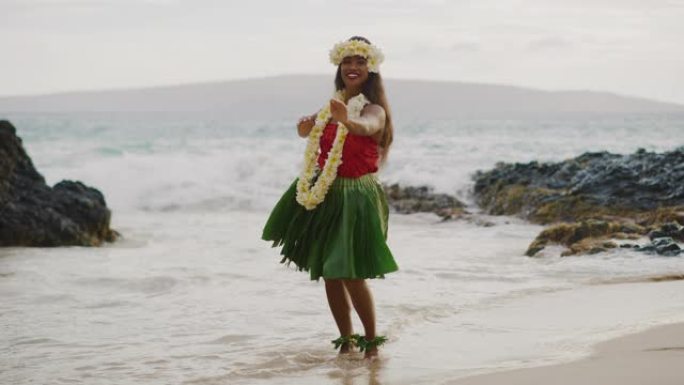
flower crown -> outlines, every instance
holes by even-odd
[[[361,56],[367,59],[369,71],[377,73],[379,72],[379,66],[384,60],[384,56],[379,48],[373,45],[360,40],[350,40],[337,43],[330,51],[330,62],[338,66],[346,56]]]

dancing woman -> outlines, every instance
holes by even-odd
[[[275,205],[263,229],[262,239],[272,241],[274,247],[281,246],[282,263],[294,263],[299,270],[309,271],[311,280],[324,279],[328,302],[341,336],[331,342],[343,353],[349,352],[357,345],[367,359],[378,355],[377,347],[386,341],[386,337],[376,335],[376,324],[373,297],[365,279],[384,278],[385,274],[396,271],[398,267],[386,243],[389,211],[384,191],[375,174],[386,160],[393,137],[393,128],[388,104],[379,70],[383,57],[379,49],[364,38],[356,36],[334,46],[330,53],[330,61],[337,66],[334,97],[316,114],[300,118],[297,128],[299,136],[308,138],[303,170]],[[351,318],[352,305],[363,324],[365,334],[361,336],[353,332]]]

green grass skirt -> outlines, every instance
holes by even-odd
[[[384,190],[374,174],[367,174],[358,178],[337,177],[331,186],[323,202],[312,210],[307,210],[296,201],[296,178],[274,207],[263,229],[262,240],[273,241],[273,247],[281,246],[282,263],[294,263],[299,270],[309,271],[311,280],[317,280],[321,277],[328,278],[384,278],[384,274],[396,271],[398,267],[386,243],[389,211]]]

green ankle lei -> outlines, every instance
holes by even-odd
[[[363,352],[373,348],[381,345],[387,342],[387,338],[384,336],[377,336],[369,341],[365,337],[358,334],[353,334],[349,336],[342,336],[330,342],[334,344],[334,349],[340,348],[344,344],[351,343],[359,347],[360,351]]]

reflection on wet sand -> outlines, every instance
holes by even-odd
[[[339,355],[335,361],[337,368],[329,373],[329,376],[333,378],[340,378],[340,385],[381,385],[380,379],[381,371],[385,366],[387,359],[380,356],[372,359],[364,359],[362,353],[349,353]]]

